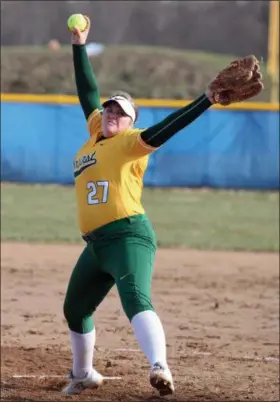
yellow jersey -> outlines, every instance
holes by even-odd
[[[81,148],[77,153],[74,160],[74,166],[75,188],[77,200],[78,212],[78,220],[81,233],[85,234],[113,221],[145,212],[141,202],[143,183],[143,177],[148,164],[149,154],[156,149],[144,143],[139,134],[144,130],[132,128],[119,133],[113,137],[102,140],[101,123],[101,112],[97,109],[90,114],[87,122],[90,135],[89,139]]]

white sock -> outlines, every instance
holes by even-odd
[[[96,337],[96,333],[95,328],[90,332],[85,334],[81,334],[70,330],[70,334],[71,342],[73,357],[73,365],[72,372],[75,377],[84,377],[87,372],[91,372],[93,368],[93,360],[94,348]]]
[[[151,366],[153,366],[156,362],[160,362],[165,366],[167,366],[166,355],[166,343],[164,330],[160,320],[156,313],[154,311],[146,310],[148,311],[141,312],[135,315],[132,320],[131,323],[134,329],[135,335],[141,349],[146,356]]]

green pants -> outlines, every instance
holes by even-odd
[[[104,226],[96,231],[96,240],[85,247],[75,266],[70,279],[64,303],[64,315],[71,330],[80,333],[86,333],[92,330],[94,326],[92,315],[112,287],[116,284],[123,308],[129,320],[133,318],[135,314],[147,310],[153,310],[151,299],[151,283],[156,245],[155,233],[149,221],[145,215],[138,215],[116,221]]]

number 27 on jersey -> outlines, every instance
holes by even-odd
[[[94,205],[102,203],[106,203],[108,199],[109,185],[108,181],[99,181],[95,182],[88,182],[87,184],[87,188],[89,191],[87,197],[89,206],[90,205]],[[97,195],[98,191],[98,187],[102,189],[100,196]]]

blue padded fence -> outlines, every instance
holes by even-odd
[[[200,118],[176,135],[150,157],[150,161],[145,176],[145,186],[174,186],[227,188],[244,189],[279,189],[279,115],[277,111],[213,109],[204,113]],[[1,106],[1,181],[7,181],[69,184],[73,183],[72,163],[76,151],[88,137],[85,120],[79,105],[8,102],[2,101]],[[161,120],[175,109],[163,107],[140,107],[140,117],[137,127],[147,127]]]

